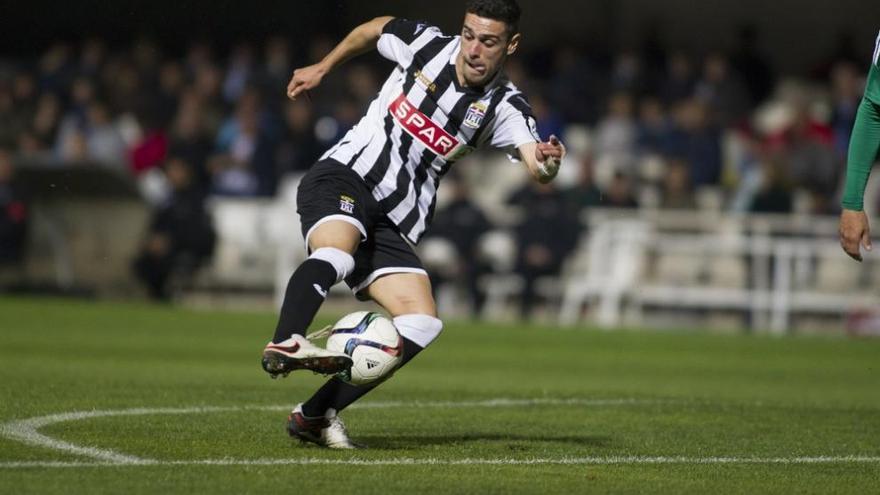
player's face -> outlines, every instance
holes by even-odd
[[[509,36],[505,22],[481,17],[468,12],[465,17],[461,35],[461,49],[456,64],[459,77],[467,86],[482,86],[492,78],[502,66],[506,57],[516,50],[520,37],[519,33]]]

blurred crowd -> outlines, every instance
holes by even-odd
[[[555,245],[529,249],[538,241],[559,237],[539,234],[547,229],[579,228],[577,211],[593,206],[618,207],[698,208],[700,191],[709,190],[731,211],[835,213],[850,132],[864,84],[867,55],[844,44],[836,53],[818,57],[815,70],[796,78],[782,77],[759,51],[758,33],[745,27],[730,50],[701,53],[669,49],[649,40],[642,47],[609,53],[572,44],[526,48],[508,61],[507,74],[530,98],[541,135],[574,136],[568,166],[577,170],[560,186],[528,186],[509,195],[510,204],[551,206],[523,208],[529,213],[515,232],[522,246],[517,268],[525,273],[552,273],[575,240],[562,238]],[[84,163],[116,170],[137,180],[157,210],[150,236],[136,265],[138,273],[155,274],[150,254],[175,252],[175,232],[188,232],[187,222],[206,223],[200,202],[208,195],[249,197],[274,196],[284,175],[304,171],[360,117],[391,67],[376,54],[349,61],[312,93],[294,103],[285,98],[285,88],[294,68],[317,61],[333,47],[335,39],[317,37],[304,42],[274,35],[258,42],[240,42],[220,51],[207,41],[196,41],[172,54],[150,39],[137,39],[128,46],[111,46],[99,38],[55,43],[37,57],[0,60],[0,261],[19,257],[26,205],[12,186],[15,167],[33,165],[61,167]],[[468,197],[467,184],[456,186],[456,201],[437,213],[438,232],[456,232],[455,212]],[[210,245],[183,248],[195,258],[210,256]],[[474,249],[469,240],[458,243],[463,252]]]

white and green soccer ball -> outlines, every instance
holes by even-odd
[[[361,311],[345,315],[334,325],[326,344],[328,350],[344,353],[352,358],[353,364],[350,370],[339,375],[342,379],[355,385],[365,385],[385,378],[396,369],[402,360],[403,350],[403,341],[393,323],[387,318],[376,312]]]

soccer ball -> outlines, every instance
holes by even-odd
[[[347,314],[334,325],[326,344],[328,350],[345,353],[352,358],[353,364],[350,370],[339,375],[344,380],[355,385],[362,385],[371,383],[386,377],[395,370],[401,361],[403,350],[403,341],[393,323],[379,313],[364,311]]]

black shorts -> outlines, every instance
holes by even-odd
[[[307,173],[298,187],[297,208],[301,221],[302,233],[308,247],[309,235],[314,228],[327,221],[338,220],[349,222],[360,230],[363,240],[354,254],[355,268],[345,281],[359,299],[368,299],[363,290],[379,277],[393,273],[414,273],[427,274],[420,260],[408,242],[401,236],[396,227],[386,216],[360,176],[350,168],[334,160],[318,161]]]

